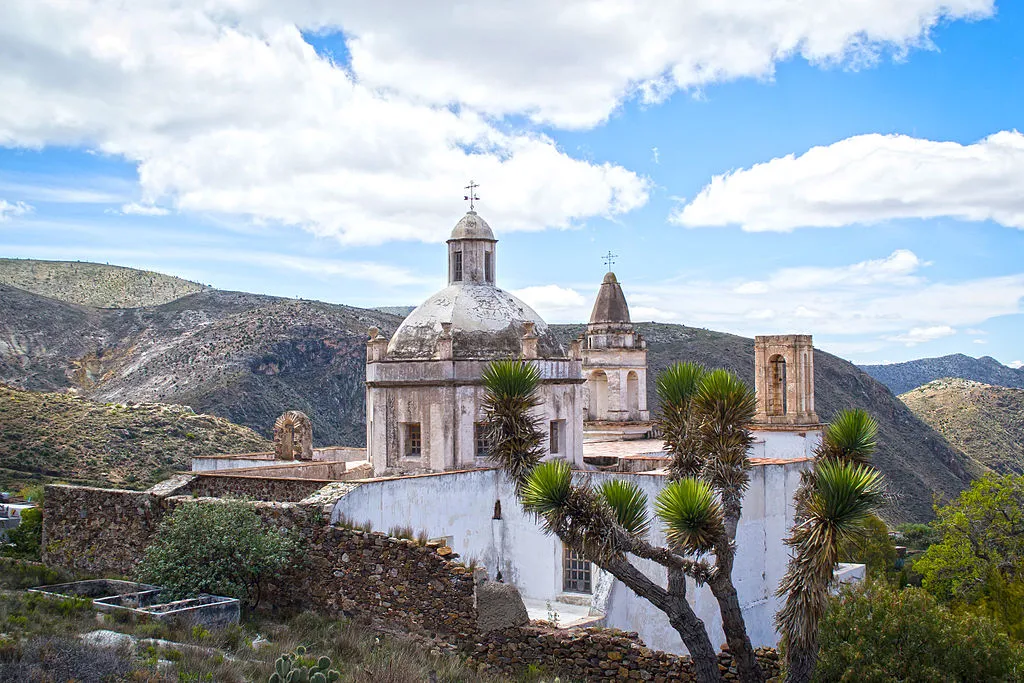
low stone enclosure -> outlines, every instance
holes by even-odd
[[[514,586],[486,582],[486,572],[465,566],[444,542],[426,543],[329,524],[334,503],[359,483],[302,481],[302,485],[264,479],[197,474],[178,476],[143,492],[61,485],[47,486],[43,519],[43,560],[47,565],[96,575],[131,576],[164,516],[181,504],[221,504],[224,497],[247,497],[265,523],[297,533],[304,554],[292,567],[271,582],[264,594],[263,606],[275,610],[312,610],[366,620],[382,628],[405,632],[461,652],[481,672],[516,674],[534,664],[554,674],[588,680],[695,681],[691,659],[647,648],[636,634],[609,629],[556,629],[538,622],[531,625]],[[778,658],[773,649],[759,649],[759,657],[769,676],[778,674]],[[726,678],[734,678],[731,657],[725,652],[719,657]],[[259,500],[281,494],[286,500]],[[114,598],[111,608],[124,603]]]
[[[92,579],[37,587],[27,591],[56,599],[71,597],[91,599],[94,608],[99,611],[118,613],[160,621],[191,625],[199,625],[209,628],[222,627],[238,623],[240,616],[240,600],[222,596],[202,595],[189,599],[169,601],[163,598],[164,589],[157,586],[129,581],[105,579]]]

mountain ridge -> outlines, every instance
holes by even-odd
[[[61,301],[100,308],[133,308],[163,304],[209,288],[202,284],[157,272],[90,262],[0,258],[0,283]]]
[[[1002,387],[959,378],[941,378],[904,393],[898,396],[914,413],[947,439],[950,443],[983,466],[1001,474],[1024,474],[1024,389]]]
[[[990,356],[976,358],[958,353],[939,357],[918,359],[899,363],[879,365],[861,365],[860,368],[890,388],[894,394],[902,394],[915,388],[939,379],[953,377],[980,382],[987,384],[1012,388],[1024,388],[1024,368],[1017,369],[1004,365]]]

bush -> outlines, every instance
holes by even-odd
[[[115,650],[88,645],[77,639],[64,637],[37,637],[31,639],[23,646],[10,652],[0,660],[0,681],[77,681],[84,683],[97,683],[126,680],[134,668],[132,654],[125,650]]]
[[[939,540],[939,535],[935,529],[929,524],[914,523],[905,523],[897,527],[902,544],[911,549],[918,550],[925,550],[931,545]]]
[[[914,564],[914,570],[922,575],[924,588],[943,602],[965,606],[996,618],[1018,639],[1024,638],[1024,516],[1024,475],[988,475],[974,483],[949,505],[936,508],[937,519],[931,524],[941,536]]]
[[[42,534],[42,511],[37,507],[24,510],[21,514],[21,523],[7,532],[8,540],[13,546],[12,555],[39,560]]]
[[[277,529],[265,528],[255,510],[243,501],[230,501],[223,503],[187,503],[176,508],[161,524],[153,542],[147,549],[138,571],[139,580],[167,587],[171,598],[178,599],[204,593],[237,597],[253,607],[259,602],[261,589],[266,579],[289,565],[298,548],[291,534]]]
[[[862,534],[841,542],[839,546],[840,561],[866,564],[867,577],[878,579],[895,580],[900,573],[896,566],[897,554],[895,546],[889,535],[888,527],[879,517],[872,515],[865,520]]]
[[[815,681],[864,682],[1014,681],[1024,676],[1024,651],[1003,632],[993,620],[966,613],[955,613],[940,605],[931,594],[916,588],[894,589],[883,582],[869,582],[845,588],[833,599],[821,624],[819,661],[815,674]]]

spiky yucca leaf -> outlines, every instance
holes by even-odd
[[[527,476],[523,487],[521,499],[525,509],[542,517],[547,517],[556,515],[563,510],[569,500],[572,489],[572,476],[570,467],[567,462],[559,460],[550,460],[536,466]]]
[[[696,394],[703,377],[708,371],[702,364],[691,362],[678,362],[672,364],[658,375],[656,382],[656,389],[659,400],[662,405],[683,405],[689,403]]]
[[[615,514],[617,522],[634,536],[643,537],[648,533],[650,526],[650,521],[647,510],[647,496],[635,483],[619,479],[612,479],[604,482],[597,490]]]
[[[756,397],[753,391],[734,374],[726,370],[717,369],[707,373],[701,380],[694,401],[695,407],[705,416],[720,423],[744,427],[751,422],[756,411]]]
[[[543,445],[544,433],[540,430],[540,421],[531,414],[531,410],[542,402],[538,392],[540,374],[534,365],[517,360],[503,360],[490,363],[485,369],[482,376],[485,390],[482,402],[487,425],[490,458],[510,477],[518,493],[522,488],[526,477],[544,455]]]
[[[655,505],[656,513],[665,526],[666,535],[670,542],[684,551],[700,554],[710,551],[720,538],[723,531],[722,509],[709,484],[694,477],[687,477],[671,482],[659,493]]]
[[[850,409],[839,412],[828,426],[818,453],[819,457],[846,461],[862,464],[868,464],[876,447],[878,424],[866,411],[859,409]]]
[[[756,395],[733,373],[723,370],[714,370],[703,377],[694,400],[694,409],[699,417],[699,436],[704,456],[701,474],[720,495],[725,515],[731,534],[740,515],[742,495],[748,487],[750,465],[747,454],[753,439],[748,426],[756,410]]]
[[[788,647],[795,647],[801,652],[816,652],[816,636],[818,625],[825,611],[834,576],[841,541],[859,533],[864,522],[877,509],[882,497],[881,474],[869,466],[833,460],[817,460],[813,473],[802,486],[808,489],[802,499],[802,519],[784,542],[793,549],[786,573],[776,593],[787,600],[775,618]]]
[[[656,421],[664,440],[664,448],[673,457],[669,467],[672,480],[688,476],[694,476],[699,472],[702,462],[696,439],[696,426],[693,420],[692,401],[707,370],[702,364],[690,362],[672,364],[657,376],[656,385],[660,406]]]
[[[808,502],[808,518],[817,525],[830,527],[840,537],[856,531],[879,504],[882,498],[881,473],[869,466],[850,462],[824,460],[816,462],[813,492]]]

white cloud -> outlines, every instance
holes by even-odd
[[[885,50],[901,55],[912,47],[929,46],[928,33],[941,20],[984,17],[994,12],[994,0],[862,0],[858,2],[823,2],[816,0],[777,2],[698,0],[667,2],[656,0],[617,2],[523,0],[513,3],[405,2],[366,2],[346,4],[292,3],[308,10],[311,23],[345,28],[353,69],[363,83],[417,96],[431,103],[461,103],[488,114],[527,113],[535,120],[566,127],[588,127],[605,120],[624,100],[634,97],[657,103],[678,89],[698,89],[708,84],[742,78],[771,78],[776,64],[797,55],[815,64],[844,64],[855,68],[875,62]]]
[[[1024,274],[972,279],[953,283],[933,283],[920,274],[921,261],[911,252],[897,251],[887,257],[828,268],[788,268],[775,271],[762,280],[681,280],[634,283],[625,275],[623,285],[632,310],[643,307],[667,313],[657,320],[742,334],[813,333],[839,342],[865,344],[870,338],[885,343],[923,342],[924,333],[973,328],[995,317],[1024,313]],[[866,349],[849,347],[855,351],[866,353]],[[786,277],[796,272],[795,281]]]
[[[142,204],[134,202],[122,205],[121,210],[122,214],[133,215],[156,216],[164,216],[170,213],[168,209],[154,205]]]
[[[1024,367],[1024,361],[1020,360],[1014,360],[1016,361],[1011,361],[1008,365],[1009,367],[1017,369]]]
[[[21,216],[34,210],[32,206],[20,201],[9,202],[0,198],[0,222],[7,221],[12,217]]]
[[[579,160],[566,155],[547,136],[492,121],[470,107],[437,106],[392,89],[384,91],[321,56],[303,39],[299,29],[341,23],[312,5],[233,0],[164,0],[127,4],[114,0],[75,4],[50,0],[9,0],[0,7],[0,146],[75,145],[137,162],[142,205],[251,217],[255,220],[295,225],[351,243],[373,244],[398,239],[442,241],[459,216],[460,190],[470,176],[483,183],[484,213],[500,232],[571,227],[591,217],[624,214],[646,203],[649,181],[618,165]],[[387,11],[395,22],[412,21],[410,12]],[[343,17],[357,16],[359,4],[344,9]]]
[[[888,339],[892,341],[904,343],[908,346],[912,346],[956,334],[956,330],[948,325],[938,325],[940,326],[922,327],[916,327],[911,329],[906,333],[889,337]]]
[[[930,265],[920,260],[911,250],[898,249],[887,257],[838,267],[794,267],[777,270],[768,280],[743,282],[732,290],[738,294],[763,294],[782,291],[804,291],[816,288],[836,286],[852,287],[881,284],[905,285],[914,284],[921,279],[914,275],[921,266]]]
[[[1016,131],[1001,131],[970,145],[913,138],[908,136],[871,134],[851,137],[827,146],[814,147],[800,156],[789,155],[713,177],[694,199],[674,212],[670,220],[688,227],[738,225],[749,231],[787,231],[806,226],[831,227],[896,219],[948,217],[968,221],[991,220],[1008,227],[1024,228],[1024,135]]]
[[[594,302],[586,298],[574,289],[551,284],[551,285],[532,286],[516,290],[512,292],[533,308],[548,322],[584,321],[589,319],[589,307]]]
[[[977,338],[972,340],[972,343],[980,345],[988,344],[987,340]]]

